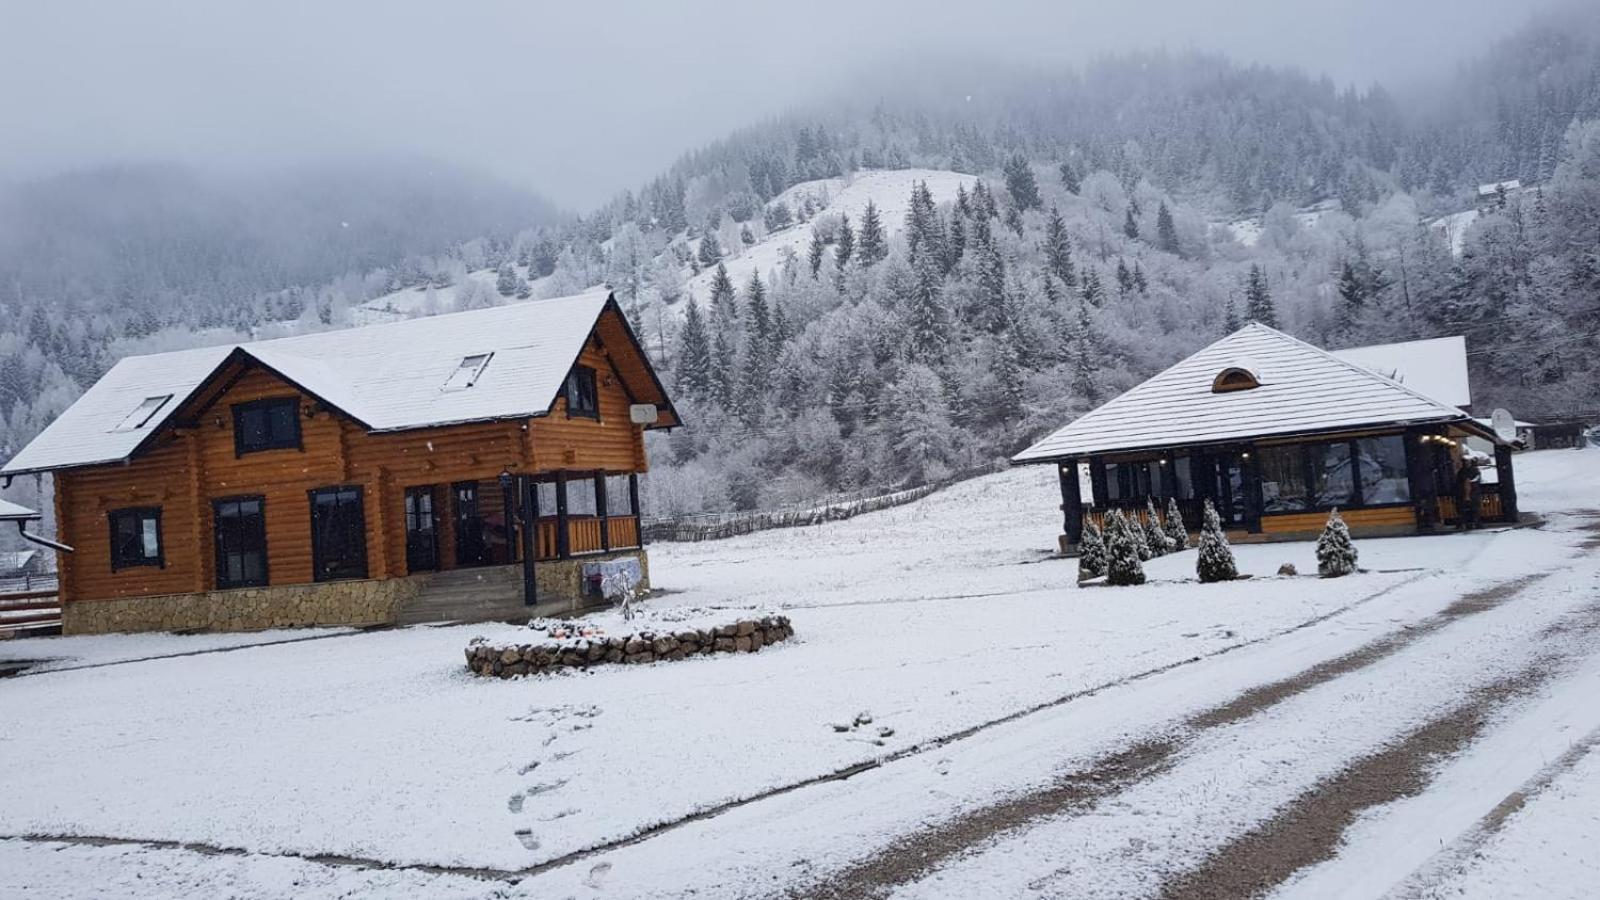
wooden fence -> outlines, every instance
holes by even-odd
[[[936,482],[879,493],[872,493],[801,507],[741,513],[696,515],[672,519],[646,520],[643,525],[645,541],[664,541],[687,542],[721,539],[763,530],[821,524],[911,503],[958,482],[1002,470],[1004,465],[991,465],[964,471]]]
[[[32,633],[53,631],[61,627],[61,611],[56,589],[15,592],[0,595],[0,636],[7,637]],[[39,577],[35,576],[34,581],[40,581]]]

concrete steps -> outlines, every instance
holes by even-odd
[[[522,573],[519,565],[459,569],[439,572],[431,575],[419,594],[402,608],[396,622],[402,625],[447,621],[469,622],[526,620],[532,614],[522,599]]]

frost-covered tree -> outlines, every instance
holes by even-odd
[[[859,248],[859,258],[864,266],[870,266],[883,260],[888,254],[887,241],[879,212],[874,202],[869,199],[863,217],[858,240]]]
[[[691,294],[688,302],[682,327],[679,334],[675,374],[676,385],[689,397],[698,400],[704,400],[710,397],[712,392],[712,348],[704,320],[697,303]]]
[[[1069,288],[1076,285],[1077,279],[1071,253],[1071,244],[1064,221],[1058,209],[1052,205],[1046,224],[1044,248],[1048,271]]]
[[[1107,549],[1104,535],[1093,519],[1086,519],[1079,544],[1078,571],[1078,578],[1080,582],[1105,575],[1107,568]]]
[[[812,239],[809,246],[808,257],[810,273],[813,279],[817,279],[826,251],[826,244],[819,230],[813,227]]]
[[[1257,322],[1277,329],[1279,325],[1276,309],[1266,274],[1259,264],[1252,264],[1245,282],[1246,309],[1245,316],[1248,321]]]
[[[1148,532],[1136,510],[1126,515],[1125,520],[1125,527],[1134,545],[1138,557],[1142,562],[1151,559],[1153,555]]]
[[[1339,577],[1356,572],[1358,554],[1350,535],[1348,527],[1337,509],[1333,509],[1315,547],[1319,574],[1323,577]]]
[[[718,262],[710,287],[710,304],[712,317],[719,328],[726,328],[737,316],[737,297],[735,287],[724,263]]]
[[[1180,243],[1175,223],[1170,210],[1165,202],[1161,202],[1158,208],[1157,219],[1158,248],[1165,252],[1175,254],[1181,254]]]
[[[1146,579],[1138,547],[1138,539],[1131,529],[1135,523],[1123,514],[1121,510],[1111,510],[1107,518],[1107,584],[1126,586],[1144,584]]]
[[[1078,194],[1080,190],[1080,176],[1076,167],[1069,159],[1061,163],[1058,170],[1063,188],[1070,194]]]
[[[1140,237],[1140,232],[1132,204],[1126,208],[1125,219],[1123,225],[1123,232],[1126,237],[1131,240],[1136,240]]]
[[[1147,516],[1144,529],[1151,558],[1157,558],[1163,556],[1174,550],[1169,538],[1162,525],[1155,506],[1153,498],[1147,498]]]
[[[1167,536],[1169,548],[1173,552],[1184,550],[1189,546],[1189,537],[1176,497],[1168,497],[1165,519],[1163,523],[1163,528]]]
[[[1036,179],[1030,164],[1021,153],[1014,153],[1005,163],[1003,170],[1006,187],[1017,209],[1025,211],[1041,206],[1041,200]]]
[[[1216,511],[1209,498],[1204,502],[1203,521],[1198,543],[1197,574],[1200,582],[1209,583],[1236,579],[1238,575],[1237,565]]]
[[[509,261],[500,265],[497,271],[496,290],[502,297],[511,297],[517,293],[520,280],[513,266]]]
[[[702,267],[709,267],[719,263],[724,254],[715,230],[707,230],[702,237],[698,247],[697,258]]]
[[[848,215],[841,214],[839,226],[836,235],[834,252],[835,264],[838,269],[843,270],[851,260],[854,253],[855,243],[855,234],[850,222]]]

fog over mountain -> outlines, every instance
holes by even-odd
[[[1002,0],[981,4],[941,4],[904,0],[865,3],[735,4],[704,0],[594,4],[487,0],[457,4],[377,0],[256,4],[161,2],[130,4],[5,1],[0,7],[7,52],[0,54],[0,122],[0,173],[31,175],[115,161],[176,160],[232,169],[325,156],[416,155],[476,166],[579,210],[652,176],[680,153],[752,121],[839,91],[868,96],[875,86],[862,72],[903,70],[931,58],[1061,65],[1131,49],[1212,50],[1244,62],[1294,65],[1343,83],[1404,85],[1437,80],[1552,0],[1352,0],[1338,3],[1271,0],[1158,0],[1113,4],[1087,0]],[[982,77],[951,90],[982,94]]]

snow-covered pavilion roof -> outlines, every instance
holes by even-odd
[[[1480,198],[1485,198],[1496,194],[1503,190],[1509,192],[1521,190],[1522,185],[1519,179],[1512,179],[1503,181],[1483,184],[1479,185],[1477,191]]]
[[[1100,453],[1222,443],[1279,435],[1314,434],[1372,425],[1470,421],[1462,411],[1393,380],[1259,323],[1251,323],[1056,431],[1012,458],[1013,463],[1041,462]],[[1212,389],[1216,376],[1242,359],[1251,360],[1261,382],[1257,388],[1217,392]]]
[[[1468,369],[1465,336],[1446,337],[1368,346],[1330,351],[1336,357],[1368,368],[1443,403],[1465,409],[1472,403]]]
[[[33,520],[40,518],[40,514],[31,509],[9,501],[0,500],[0,521]]]
[[[470,422],[546,415],[605,308],[615,304],[608,289],[598,288],[574,296],[271,340],[124,358],[0,470],[5,475],[118,461],[131,457],[191,398],[235,360],[262,365],[372,431],[383,432]],[[445,391],[444,384],[468,357],[492,355],[470,387]],[[661,424],[675,424],[669,399],[654,376],[648,390],[637,391],[641,402],[655,402],[668,414]]]

